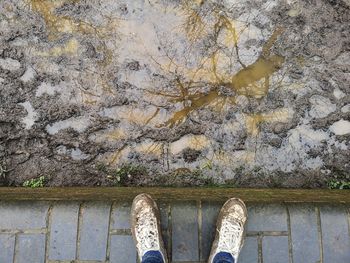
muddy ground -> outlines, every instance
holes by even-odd
[[[5,0],[0,2],[0,185],[20,186],[27,180],[44,176],[46,186],[99,185],[174,185],[199,186],[231,185],[246,187],[325,187],[331,179],[350,181],[350,2],[346,0],[219,0],[134,0]]]

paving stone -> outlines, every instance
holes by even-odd
[[[101,203],[97,202],[95,203],[87,203],[81,208],[82,212],[81,224],[80,229],[80,240],[79,259],[84,260],[105,260],[106,256],[107,241],[109,226],[109,217],[111,205],[106,203]]]
[[[350,259],[350,242],[348,221],[347,212],[344,207],[338,206],[321,206],[320,209],[321,221],[322,235],[323,247],[324,263],[349,263]]]
[[[215,237],[216,223],[217,217],[222,205],[222,203],[212,202],[203,202],[202,205],[202,220],[201,237],[202,235],[201,242],[201,253],[200,257],[202,261],[204,261],[208,259],[213,241]]]
[[[59,203],[53,207],[51,217],[50,243],[49,254],[49,259],[54,260],[74,260],[76,255],[77,228],[78,222],[79,207],[79,203]]]
[[[256,204],[248,207],[248,216],[247,231],[288,231],[287,222],[287,215],[285,206],[277,204]]]
[[[12,259],[15,240],[14,234],[3,233],[12,229],[38,229],[46,227],[46,215],[49,204],[41,202],[0,202],[0,263],[40,263],[45,261],[45,234],[18,234],[16,259]],[[206,261],[214,238],[216,218],[221,207],[221,203],[202,202],[201,254],[199,259],[198,238],[198,214],[196,202],[174,203],[171,211],[172,241],[173,262],[191,262]],[[96,202],[85,204],[82,209],[82,215],[80,227],[80,240],[79,259],[94,262],[105,261],[106,257],[110,204]],[[294,263],[317,263],[320,259],[317,223],[317,216],[313,205],[295,204],[288,206],[291,221],[292,243]],[[348,263],[350,258],[349,217],[345,208],[341,206],[320,206],[323,243],[324,263]],[[78,203],[64,202],[53,206],[51,217],[50,242],[49,254],[50,260],[71,261],[75,259],[75,252],[78,215]],[[287,231],[286,207],[277,205],[255,205],[248,207],[249,212],[248,231]],[[263,263],[284,263],[289,261],[288,236],[263,236]],[[112,235],[110,246],[110,263],[117,262],[136,262],[136,250],[131,236],[119,235]],[[240,256],[239,263],[258,263],[258,252],[257,237],[247,236]],[[115,209],[115,218],[122,217],[118,222],[113,222],[117,229],[129,229],[129,220],[130,206],[126,204],[121,210]],[[159,204],[162,221],[163,235],[166,244],[168,239],[166,231],[168,224],[167,203]]]
[[[111,217],[112,221],[111,228],[114,229],[130,229],[130,214],[131,204],[129,203],[120,203],[116,204],[112,212],[112,216]]]
[[[172,217],[172,257],[173,261],[199,261],[198,244],[198,218],[197,207],[195,202],[188,202],[186,203],[177,203],[173,205],[171,213]]]
[[[0,262],[3,263],[13,263],[14,252],[15,242],[15,236],[10,234],[0,234]]]
[[[262,247],[263,261],[265,263],[289,263],[289,256],[288,237],[286,236],[264,236],[263,239]]]
[[[111,237],[110,250],[110,263],[136,263],[137,255],[134,243],[132,237],[133,236],[112,235]]]
[[[24,234],[18,236],[18,249],[16,252],[16,257],[15,262],[18,263],[44,263],[45,259],[45,234]]]
[[[245,240],[244,245],[241,251],[239,258],[239,263],[258,263],[258,245],[257,238],[255,237],[246,237]]]
[[[47,212],[49,207],[49,203],[45,202],[0,202],[0,229],[38,229],[46,227],[46,220]]]
[[[291,222],[291,234],[292,240],[293,258],[295,262],[314,263],[320,261],[319,236],[318,234],[317,217],[314,206],[310,205],[289,205],[289,209]]]

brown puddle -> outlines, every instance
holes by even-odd
[[[214,77],[214,82],[210,83],[212,90],[206,93],[197,92],[189,95],[191,87],[191,85],[198,84],[191,81],[186,85],[181,83],[177,86],[180,86],[181,93],[187,96],[178,96],[177,102],[182,101],[184,105],[191,105],[189,106],[185,106],[182,110],[178,111],[166,122],[162,126],[174,127],[182,122],[188,117],[190,113],[194,111],[215,103],[220,99],[224,102],[235,103],[235,97],[220,95],[219,88],[223,86],[231,89],[237,95],[243,95],[251,98],[255,98],[259,99],[267,95],[270,85],[270,77],[281,68],[284,62],[284,57],[277,55],[271,55],[270,51],[278,37],[283,32],[283,28],[277,28],[267,41],[263,47],[262,52],[258,59],[253,64],[246,66],[241,62],[240,63],[243,68],[231,77],[224,77],[219,73],[217,71],[217,64],[216,53],[215,51],[210,60],[212,64],[212,71],[211,73]],[[235,48],[238,53],[237,40],[235,37]],[[231,23],[230,32],[235,32]],[[225,20],[224,27],[228,27],[226,23],[230,23]],[[196,70],[200,72],[200,68]]]
[[[267,95],[270,87],[270,77],[282,67],[284,60],[282,56],[271,54],[271,50],[278,38],[284,32],[283,28],[277,28],[263,46],[259,57],[251,65],[246,65],[242,62],[238,45],[240,35],[244,29],[237,29],[233,20],[221,10],[219,5],[212,3],[212,9],[205,13],[201,7],[208,1],[198,0],[194,1],[185,1],[180,8],[184,20],[183,29],[188,39],[193,45],[197,42],[202,40],[210,35],[214,36],[218,47],[221,40],[233,48],[236,62],[241,68],[233,74],[222,69],[219,65],[225,64],[223,51],[218,48],[202,59],[201,63],[196,68],[186,69],[176,77],[173,92],[145,90],[150,94],[167,98],[169,105],[180,104],[183,108],[177,111],[166,121],[156,127],[174,127],[185,121],[192,112],[209,106],[219,111],[226,105],[235,105],[237,96],[243,95],[249,98],[261,99]],[[64,33],[80,33],[84,35],[89,34],[96,36],[101,39],[105,37],[110,27],[116,27],[116,21],[109,21],[105,27],[97,27],[87,22],[77,21],[70,17],[56,14],[56,9],[70,3],[75,4],[81,0],[60,0],[56,1],[46,0],[27,0],[33,10],[41,14],[49,30],[49,39],[54,40]],[[103,93],[115,95],[109,84],[110,79],[114,77],[106,69],[113,61],[113,51],[102,41],[96,50],[104,54],[103,59],[97,63],[98,70],[97,75]],[[54,47],[46,54],[50,56],[71,55],[79,49],[79,42],[74,38],[67,41],[66,46]],[[80,89],[85,104],[95,105],[98,101],[99,94]],[[176,64],[169,55],[169,64],[160,70],[171,75],[170,68]],[[152,116],[144,122],[146,126],[159,114],[159,107]],[[229,95],[223,94],[220,90],[224,88],[233,91]]]
[[[117,21],[113,19],[109,19],[104,27],[95,26],[90,23],[85,21],[77,20],[71,17],[62,15],[58,15],[55,13],[57,8],[59,8],[66,4],[75,4],[80,2],[80,0],[27,0],[32,10],[40,14],[43,18],[49,30],[49,40],[54,40],[58,38],[60,34],[65,33],[74,33],[78,32],[82,34],[93,34],[103,38],[109,35],[110,30],[117,26]]]
[[[26,0],[32,10],[40,14],[43,18],[48,29],[48,37],[49,41],[55,41],[60,39],[65,34],[71,34],[73,37],[67,41],[64,45],[55,46],[46,52],[38,52],[38,55],[46,57],[52,57],[64,55],[67,56],[75,56],[80,48],[79,42],[76,37],[76,33],[84,35],[90,35],[98,38],[99,44],[96,48],[96,51],[102,53],[103,55],[101,60],[97,61],[96,66],[99,70],[92,74],[96,74],[96,78],[102,88],[100,94],[83,89],[78,87],[81,94],[83,103],[90,105],[96,105],[102,92],[110,95],[114,95],[112,89],[108,83],[109,81],[109,77],[106,69],[113,61],[113,51],[107,47],[105,42],[110,36],[111,32],[116,30],[118,27],[118,19],[108,18],[104,26],[95,26],[89,22],[78,20],[68,16],[56,14],[56,10],[66,4],[76,4],[80,2],[80,0]]]
[[[48,39],[53,40],[57,38],[59,33],[67,33],[80,32],[85,34],[88,33],[92,33],[96,32],[95,28],[91,25],[82,21],[75,21],[71,18],[66,16],[60,16],[55,14],[55,9],[60,7],[67,3],[76,3],[81,0],[59,0],[55,1],[47,0],[28,0],[30,5],[33,10],[41,14],[44,19],[47,26],[48,26],[50,34]]]
[[[253,136],[257,136],[259,132],[259,125],[263,123],[276,123],[274,122],[286,123],[291,120],[293,113],[294,112],[286,108],[281,108],[283,109],[274,110],[269,112],[263,113],[253,114],[246,116],[245,120],[246,122],[246,129],[249,135]]]
[[[51,49],[47,52],[40,52],[39,54],[42,56],[52,57],[56,57],[64,55],[68,55],[71,56],[76,55],[78,51],[79,45],[78,41],[74,38],[72,38],[65,43],[65,45],[61,46],[56,46]]]

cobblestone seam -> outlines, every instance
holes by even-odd
[[[348,207],[346,208],[348,220],[348,225],[349,239],[350,237],[350,207]]]
[[[262,240],[263,236],[259,234],[257,238],[258,246],[258,261],[259,263],[263,263],[263,259],[262,244]]]
[[[46,221],[46,228],[47,230],[45,238],[46,238],[45,243],[45,261],[47,262],[49,260],[50,242],[51,225],[52,221],[52,215],[53,203],[51,203],[47,212]]]
[[[319,242],[320,254],[320,263],[322,263],[324,262],[323,249],[323,244],[322,233],[321,222],[320,209],[319,207],[315,207],[315,209],[317,217],[317,221],[318,235]]]
[[[0,234],[45,234],[47,233],[47,229],[46,228],[42,228],[40,229],[30,229],[26,230],[16,229],[10,230],[6,229],[4,230],[0,230]]]
[[[110,230],[109,234],[112,235],[132,235],[131,230],[132,229],[113,229],[111,230]]]
[[[288,231],[248,231],[246,234],[246,236],[252,237],[261,236],[287,236],[289,235]]]
[[[68,260],[69,261],[62,261],[50,260],[45,263],[109,263],[109,261],[100,261],[86,260],[88,261],[84,260],[76,260],[72,261]]]
[[[18,250],[18,234],[15,234],[15,241],[14,250],[13,263],[16,263],[16,257]]]
[[[15,235],[15,242],[12,253],[13,253],[13,262],[15,262],[16,247],[17,239],[17,235]]]
[[[172,256],[172,208],[171,204],[169,204],[169,208],[168,223],[168,233],[169,237],[168,248],[168,257],[171,262]]]
[[[106,248],[106,260],[109,261],[110,259],[110,252],[111,236],[112,219],[112,215],[114,208],[115,210],[115,202],[114,202],[111,204],[109,216],[108,229],[107,245]]]
[[[293,254],[292,239],[291,222],[289,207],[287,206],[286,205],[287,219],[288,235],[288,241],[289,257],[289,262],[292,263],[293,263]]]
[[[79,206],[78,217],[77,232],[76,249],[76,254],[75,259],[77,260],[79,258],[80,244],[80,230],[82,222],[82,207],[84,204],[85,203],[80,203]]]
[[[167,243],[167,247],[166,247],[168,259],[170,257],[171,245],[171,225],[170,227],[171,221],[171,206],[169,202],[167,205],[167,229],[164,231],[166,231]]]
[[[198,212],[197,212],[198,230],[198,249],[199,259],[201,259],[202,251],[202,204],[200,200],[198,201],[197,202],[197,208]]]

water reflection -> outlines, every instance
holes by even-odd
[[[200,125],[204,108],[216,116],[225,110],[239,111],[242,101],[260,101],[267,96],[273,86],[280,85],[282,76],[280,71],[286,62],[284,57],[276,52],[276,46],[284,32],[284,27],[262,29],[255,26],[250,17],[234,13],[234,7],[229,7],[216,1],[195,0],[176,3],[169,1],[108,1],[109,9],[108,13],[96,0],[96,10],[100,9],[98,18],[81,17],[66,10],[87,3],[77,0],[24,0],[31,10],[41,16],[46,25],[49,48],[35,52],[47,63],[51,63],[50,58],[65,58],[75,65],[64,70],[71,80],[64,88],[57,90],[63,100],[73,95],[78,98],[74,101],[87,112],[86,116],[91,112],[103,118],[113,119],[119,124],[89,135],[89,140],[99,144],[105,141],[119,149],[108,155],[109,164],[115,164],[133,152],[162,158],[178,146],[177,154],[187,147],[193,149],[210,148],[214,138],[205,138],[202,148],[193,146],[193,142],[184,135],[178,142],[168,143],[157,139],[136,143],[143,129],[176,128],[196,114],[196,120]],[[255,137],[259,132],[259,124],[289,120],[292,114],[287,108],[265,109],[260,112],[245,113],[243,122],[248,136]],[[48,130],[58,127],[52,134],[59,130],[74,126],[63,121],[48,125]],[[215,155],[217,160],[227,160],[225,151]],[[253,155],[249,151],[238,155],[248,159]],[[81,119],[87,118],[86,125],[90,124],[92,120],[83,115]]]
[[[183,109],[175,113],[163,126],[173,127],[182,123],[191,112],[211,104],[221,104],[221,109],[225,103],[235,103],[235,97],[241,95],[252,98],[260,99],[268,94],[270,83],[270,77],[282,67],[284,60],[283,56],[271,54],[271,50],[279,35],[283,33],[283,28],[277,28],[263,46],[261,54],[255,62],[247,66],[239,60],[239,52],[237,44],[237,36],[231,32],[236,32],[232,24],[230,24],[230,32],[235,35],[234,40],[234,46],[237,56],[237,61],[243,68],[232,76],[228,76],[218,71],[218,53],[222,52],[219,49],[212,53],[211,58],[204,59],[212,64],[209,70],[204,68],[205,63],[200,67],[194,70],[193,78],[200,72],[207,70],[207,74],[215,77],[209,82],[199,82],[194,78],[186,82],[182,82],[179,77],[175,79],[176,84],[175,87],[181,94],[165,94],[161,92],[152,92],[155,94],[172,98],[169,100],[175,103],[180,102],[184,105]],[[225,96],[220,94],[220,87],[227,87],[233,91],[234,96]],[[210,92],[202,92],[201,89],[205,89],[210,85]],[[225,28],[227,26],[225,21]]]

